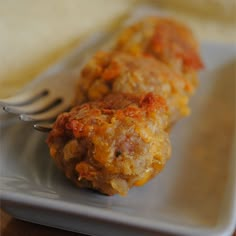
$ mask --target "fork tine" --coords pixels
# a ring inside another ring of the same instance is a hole
[[[40,99],[37,100],[29,104],[24,105],[6,106],[5,105],[4,110],[10,113],[19,114],[31,114],[38,113],[45,110],[51,106],[56,103],[57,100],[51,96],[49,95],[47,96],[45,96]]]
[[[33,89],[25,91],[26,90],[24,90],[20,92],[20,93],[12,97],[11,97],[4,99],[0,99],[0,105],[4,106],[11,105],[22,105],[27,104],[39,98],[44,96],[48,94],[47,90],[31,90]]]
[[[3,99],[0,100],[0,105],[6,106],[9,105],[22,105],[27,104],[43,96],[47,95],[47,91],[46,90],[42,91],[37,91],[28,90],[30,91],[21,92],[21,93],[9,98]]]
[[[62,103],[54,107],[49,110],[45,111],[41,113],[31,115],[23,114],[20,115],[20,119],[24,121],[38,121],[51,120],[56,118],[58,114],[59,114],[69,109],[71,105],[71,104],[66,103]]]
[[[53,123],[38,123],[33,125],[34,129],[35,129],[42,132],[47,132],[51,131],[52,127],[53,127]]]

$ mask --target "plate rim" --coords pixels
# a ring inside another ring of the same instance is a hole
[[[127,226],[131,226],[139,228],[157,231],[161,231],[165,232],[189,235],[204,235],[209,236],[213,234],[221,236],[230,234],[234,229],[236,222],[236,201],[234,200],[236,195],[236,188],[235,181],[231,180],[229,185],[233,185],[233,193],[231,197],[233,205],[232,210],[228,209],[228,215],[227,219],[218,224],[214,227],[201,228],[192,226],[186,226],[175,223],[168,224],[168,221],[161,221],[163,220],[156,221],[149,219],[127,215],[119,212],[111,212],[105,209],[101,209],[94,206],[90,206],[84,205],[80,203],[72,203],[61,200],[37,196],[28,195],[23,193],[18,193],[11,191],[5,191],[0,194],[0,201],[14,202],[21,205],[25,205],[53,211],[54,212],[65,212],[74,215],[84,217],[89,217],[94,219],[98,219],[106,222],[110,222],[122,224]],[[236,158],[233,158],[235,163],[236,163]],[[235,178],[236,174],[233,174]]]

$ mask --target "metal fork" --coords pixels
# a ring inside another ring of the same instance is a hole
[[[109,48],[112,44],[115,37],[121,32],[123,28],[139,18],[140,10],[144,7],[137,5],[114,22],[112,26],[108,29],[94,33],[84,39],[80,44],[78,48],[74,50],[51,67],[45,72],[40,75],[33,81],[25,87],[16,95],[12,97],[4,99],[0,99],[0,106],[7,112],[19,115],[19,118],[24,121],[32,121],[34,128],[40,131],[47,132],[51,130],[53,123],[58,115],[64,111],[68,110],[73,104],[73,99],[75,98],[76,88],[76,82],[79,78],[81,69],[90,56],[98,50]]]
[[[40,131],[50,131],[53,123],[58,114],[69,109],[72,105],[76,90],[76,81],[78,80],[80,71],[82,67],[90,55],[103,46],[105,41],[106,42],[113,36],[117,29],[113,29],[105,32],[97,32],[84,40],[77,49],[57,63],[47,71],[39,76],[32,82],[25,87],[15,96],[0,100],[0,104],[6,112],[17,114],[22,121],[32,121],[34,124],[34,128]]]

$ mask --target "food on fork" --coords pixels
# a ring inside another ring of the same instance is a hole
[[[109,196],[115,194],[126,195],[130,187],[143,185],[162,170],[170,156],[169,128],[183,117],[189,114],[189,98],[195,90],[197,85],[197,71],[203,67],[198,51],[198,46],[191,32],[186,26],[169,19],[148,17],[123,31],[109,52],[97,52],[82,70],[78,83],[76,102],[77,106],[69,112],[61,114],[57,119],[47,140],[51,154],[58,167],[62,169],[67,177],[80,187],[95,189]]]
[[[49,136],[47,142],[49,146],[51,155],[59,168],[63,170],[66,176],[74,182],[78,187],[92,188],[108,195],[118,194],[125,195],[132,186],[139,186],[144,184],[161,171],[170,155],[170,147],[169,136],[166,130],[168,123],[168,109],[165,101],[162,97],[154,95],[150,93],[143,96],[138,96],[127,94],[118,93],[109,95],[102,100],[83,104],[74,108],[69,112],[59,115]]]
[[[141,56],[143,55],[137,57],[133,55],[125,53],[113,52],[108,53],[100,52],[95,55],[83,69],[81,73],[81,77],[78,83],[77,103],[98,100],[111,93],[121,93],[119,92],[141,95],[150,92],[163,96],[165,98],[170,111],[170,124],[174,123],[182,117],[187,115],[189,111],[188,103],[190,91],[193,89],[191,84],[188,79],[172,70],[164,63],[153,58],[154,57]]]

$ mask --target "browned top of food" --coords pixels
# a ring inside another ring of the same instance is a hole
[[[155,117],[159,114],[163,113],[166,120],[165,127],[167,126],[168,108],[166,103],[164,99],[160,96],[155,96],[151,93],[149,93],[140,97],[130,94],[117,93],[106,97],[102,100],[94,102],[86,103],[79,106],[74,107],[69,113],[65,113],[61,114],[55,123],[51,132],[48,138],[48,142],[50,142],[52,138],[59,136],[63,136],[71,138],[72,136],[76,138],[91,135],[96,129],[100,129],[103,122],[111,122],[111,117],[121,121],[127,118],[134,118],[138,122],[145,121],[145,117]],[[88,128],[93,125],[92,129]]]

